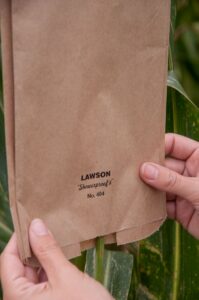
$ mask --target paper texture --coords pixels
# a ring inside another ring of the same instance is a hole
[[[78,256],[82,250],[94,246],[96,237],[105,236],[106,242],[122,244],[144,238],[157,230],[166,217],[165,202],[165,195],[145,185],[139,178],[139,166],[144,161],[164,162],[164,139],[167,63],[170,11],[170,1],[120,0],[101,1],[97,0],[73,1],[65,0],[49,1],[1,0],[1,21],[5,107],[6,139],[9,181],[9,196],[13,219],[17,234],[22,259],[27,262],[32,256],[28,240],[28,228],[32,218],[42,218],[56,237],[67,257]]]

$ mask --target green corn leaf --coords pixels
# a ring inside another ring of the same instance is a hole
[[[4,190],[7,191],[7,172],[6,159],[5,142],[4,124],[4,116],[2,110],[0,110],[0,182]]]
[[[179,287],[177,292],[176,299],[183,299],[181,300],[190,299],[197,299],[199,294],[199,287],[197,282],[199,278],[199,241],[190,236],[186,231],[181,228],[178,233],[178,237],[179,241],[178,249],[179,271],[178,269],[179,277]],[[178,97],[181,97],[181,101],[177,101],[180,99],[176,99],[176,111],[174,116],[176,125],[176,129],[177,133],[185,135],[196,140],[199,140],[199,114],[198,110],[193,107],[190,103],[184,100],[184,98],[178,95]]]
[[[176,0],[171,0],[171,13],[170,30],[170,35],[169,52],[169,69],[172,70],[173,70],[173,66],[174,62],[173,64],[174,50],[174,38],[175,30],[176,14]]]
[[[2,77],[2,73],[0,70],[0,110],[2,112],[4,111],[3,106],[3,82]],[[0,69],[1,71],[2,70],[2,66],[1,55],[1,43],[0,46]]]
[[[0,252],[3,250],[9,239],[13,231],[12,221],[11,218],[9,205],[8,198],[8,193],[7,174],[7,170],[5,140],[4,119],[3,107],[2,88],[2,80],[1,63],[0,65]]]
[[[82,252],[81,256],[77,257],[74,258],[70,260],[80,271],[84,272],[86,260],[86,251]]]
[[[104,250],[104,276],[103,285],[106,287],[116,300],[127,300],[129,292],[131,281],[132,272],[133,266],[133,256],[130,254],[118,251]],[[92,249],[87,251],[86,264],[85,270],[90,276],[94,277],[96,272],[95,268],[96,266],[95,257],[96,259],[95,250],[96,249]]]
[[[187,94],[182,86],[178,80],[176,75],[174,71],[170,71],[168,74],[167,82],[167,86],[177,91],[182,95],[197,109],[199,108],[193,103],[193,102]]]

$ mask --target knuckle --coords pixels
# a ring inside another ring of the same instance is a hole
[[[86,273],[81,272],[82,279],[86,282],[89,282],[91,279],[91,277]]]
[[[198,200],[193,202],[195,208],[197,212],[198,215],[199,213],[199,198]]]
[[[187,161],[187,169],[188,169],[190,174],[193,176],[197,175],[199,172],[199,146],[190,157]]]
[[[199,143],[198,141],[198,146],[195,152],[196,152],[196,155],[198,159],[199,157]]]
[[[165,187],[169,189],[173,189],[177,184],[177,181],[179,181],[177,174],[175,172],[169,171],[167,178],[167,180],[165,182]]]
[[[192,195],[191,196],[192,199],[191,199],[193,203],[194,203],[198,210],[199,210],[199,191],[197,192]]]
[[[198,209],[199,211],[199,178],[190,178],[190,187],[192,187],[191,192],[189,197],[188,197],[189,199],[194,205],[197,211]]]

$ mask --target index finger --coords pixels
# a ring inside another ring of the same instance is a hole
[[[14,233],[10,240],[3,252],[1,256],[1,266],[0,264],[1,270],[1,278],[3,286],[7,286],[8,285],[17,278],[23,277],[25,272],[24,267],[19,257],[17,245],[16,236]]]
[[[181,135],[176,134],[172,133],[169,133],[165,135],[165,150],[166,156],[170,156],[177,159],[186,160],[190,157],[195,150],[199,148],[199,142],[196,141]]]

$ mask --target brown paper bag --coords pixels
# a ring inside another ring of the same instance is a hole
[[[164,158],[164,133],[168,40],[169,33],[170,1],[118,0],[102,1],[92,0],[81,1],[47,0],[49,1],[1,0],[1,21],[4,79],[6,136],[9,182],[9,195],[13,218],[19,242],[21,257],[25,261],[32,256],[28,240],[28,229],[31,219],[38,217],[43,219],[57,238],[67,257],[78,256],[82,250],[94,246],[96,236],[104,236],[107,243],[115,242],[122,244],[144,238],[159,228],[166,216],[165,205],[165,195],[145,185],[139,178],[139,167],[142,162],[148,160],[162,163]]]

